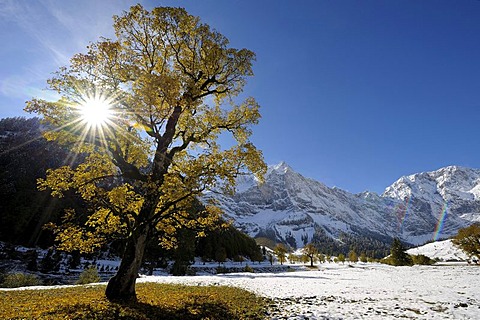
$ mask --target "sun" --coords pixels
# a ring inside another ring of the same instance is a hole
[[[87,97],[79,104],[78,111],[80,114],[81,120],[89,126],[92,127],[101,127],[108,123],[113,115],[112,105],[110,100],[102,96],[97,96],[93,97]]]

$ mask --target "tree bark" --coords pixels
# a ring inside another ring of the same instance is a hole
[[[135,289],[136,279],[142,263],[144,251],[146,246],[149,228],[147,225],[142,228],[138,228],[127,241],[124,253],[117,274],[109,280],[105,293],[107,298],[111,301],[134,302],[137,300]]]

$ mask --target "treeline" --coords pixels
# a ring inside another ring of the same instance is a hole
[[[337,241],[333,241],[322,228],[318,228],[313,237],[312,242],[319,251],[327,255],[336,256],[341,254],[346,255],[353,251],[359,254],[363,253],[368,257],[378,259],[382,258],[389,254],[392,239],[387,237],[379,238],[379,236],[373,235],[363,235],[342,233]]]
[[[65,148],[42,137],[42,124],[38,118],[16,118],[0,119],[0,241],[29,247],[38,246],[45,248],[50,247],[54,244],[54,238],[51,232],[42,228],[48,222],[60,223],[65,209],[86,210],[86,204],[78,197],[72,193],[60,199],[51,197],[47,191],[37,191],[37,178],[45,177],[46,171],[50,168],[56,168],[70,163],[82,156],[72,154]],[[216,261],[240,259],[247,258],[251,260],[260,259],[261,255],[260,250],[253,239],[231,226],[225,229],[220,228],[210,231],[205,238],[197,238],[195,231],[186,229],[178,231],[178,246],[170,251],[160,248],[154,238],[145,255],[145,265],[151,265],[165,264],[166,259],[172,259],[184,265],[193,260],[193,256],[199,256],[206,260]],[[120,253],[122,249],[122,241],[117,241],[111,244],[109,251]]]
[[[218,229],[210,233],[204,238],[200,238],[196,250],[196,255],[200,257],[205,261],[217,261],[222,262],[227,259],[237,261],[241,261],[245,257],[252,261],[263,261],[263,256],[260,249],[255,240],[232,226],[230,226],[225,229]]]
[[[252,261],[263,261],[264,259],[260,246],[258,246],[254,239],[230,225],[226,228],[220,227],[213,230],[207,231],[205,237],[197,237],[195,230],[183,229],[177,231],[177,247],[168,250],[161,247],[156,239],[152,239],[149,243],[146,250],[144,258],[143,268],[152,273],[155,268],[165,268],[169,267],[170,271],[173,275],[185,275],[189,273],[189,266],[195,261],[195,257],[199,257],[205,262],[209,262],[214,261],[220,263],[230,260],[234,261],[241,262],[245,259]],[[118,250],[122,246],[114,245],[111,247]],[[167,265],[173,261],[173,265]]]

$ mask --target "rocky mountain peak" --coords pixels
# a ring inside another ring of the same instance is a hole
[[[286,162],[282,161],[281,162],[275,165],[269,166],[267,175],[268,174],[271,173],[280,174],[284,174],[288,172],[288,171],[292,171],[293,173],[293,170]]]
[[[365,192],[355,195],[338,188],[331,188],[317,181],[306,178],[296,172],[284,161],[269,167],[264,183],[260,185],[251,177],[242,177],[234,196],[222,196],[219,200],[225,212],[234,222],[236,226],[252,236],[268,237],[273,240],[287,243],[294,247],[301,247],[311,241],[325,241],[330,238],[342,241],[344,235],[364,237],[367,241],[382,241],[389,244],[393,237],[398,237],[408,243],[419,244],[432,240],[453,235],[460,228],[480,220],[480,170],[453,166],[447,167],[434,171],[420,173],[402,177],[388,187],[382,195],[370,192]]]
[[[466,200],[470,200],[474,198],[480,198],[480,170],[457,166],[448,166],[434,171],[424,172],[402,177],[385,189],[387,190],[381,196],[402,199],[413,197],[422,198],[430,198],[436,194],[440,194],[444,201],[449,201],[453,198],[460,198]]]

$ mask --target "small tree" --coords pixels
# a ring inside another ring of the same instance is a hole
[[[343,265],[345,261],[345,255],[341,253],[340,253],[337,258],[337,261],[342,263]]]
[[[95,265],[91,265],[85,269],[84,270],[80,275],[78,281],[75,283],[80,284],[86,284],[99,282],[101,280],[96,266]]]
[[[307,255],[303,254],[300,257],[301,264],[302,263],[306,264],[306,263],[310,262],[310,258]]]
[[[358,262],[358,257],[355,251],[353,250],[351,250],[348,255],[349,257],[349,261],[354,263]]]
[[[34,286],[41,285],[41,281],[34,275],[30,274],[18,273],[13,273],[11,274],[7,274],[4,278],[2,283],[0,283],[0,287],[11,288],[23,287],[28,286]]]
[[[406,249],[398,238],[394,238],[391,248],[390,253],[390,258],[389,256],[392,265],[396,266],[413,265],[412,260],[410,256],[406,253]]]
[[[178,236],[181,241],[181,245],[177,245],[172,251],[172,256],[174,263],[170,271],[173,275],[177,276],[181,276],[186,275],[189,267],[194,261],[195,255],[195,233],[191,230],[186,229],[178,230]]]
[[[365,253],[366,252],[362,252],[359,259],[360,259],[361,262],[366,263],[368,262],[368,259]]]
[[[320,254],[317,254],[318,261],[321,263],[325,263],[326,259],[326,256],[324,254],[318,253]]]
[[[420,254],[418,255],[413,255],[411,256],[413,264],[420,265],[431,265],[436,263],[436,261],[432,259],[427,256]]]
[[[467,253],[470,257],[475,256],[480,261],[480,223],[475,223],[468,227],[460,229],[457,234],[453,239],[452,242],[457,246]]]
[[[286,259],[286,255],[288,251],[284,244],[278,243],[274,249],[274,253],[277,257],[281,264],[282,266]]]
[[[308,243],[302,250],[303,254],[307,256],[310,260],[310,266],[312,267],[314,266],[314,262],[315,256],[319,253],[318,250],[313,243]]]
[[[289,262],[293,264],[298,261],[298,257],[292,253],[289,253],[288,258]]]

